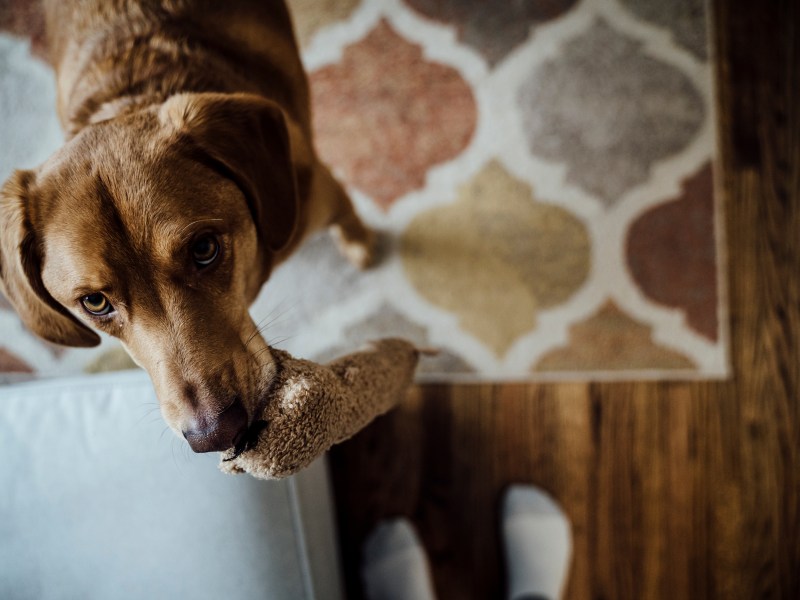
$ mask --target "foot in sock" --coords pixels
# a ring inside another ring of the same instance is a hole
[[[428,562],[423,547],[410,522],[406,519],[397,519],[380,523],[364,542],[361,574],[365,590],[365,595],[368,600],[435,600]]]
[[[571,557],[571,535],[569,521],[561,509],[552,498],[539,488],[523,485],[515,485],[507,490],[503,499],[502,529],[508,573],[509,600],[559,600],[562,594]]]

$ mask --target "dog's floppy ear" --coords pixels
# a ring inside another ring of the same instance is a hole
[[[0,288],[12,304],[27,327],[40,337],[60,345],[86,347],[100,344],[100,337],[75,318],[49,294],[42,282],[40,251],[27,216],[27,205],[30,200],[30,192],[35,176],[32,171],[16,171],[0,190]]]
[[[291,155],[289,136],[285,116],[279,105],[269,100],[250,94],[192,93],[176,95],[167,100],[161,108],[159,116],[163,124],[177,129],[178,133],[187,136],[195,151],[199,151],[198,161],[204,161],[227,177],[235,181],[246,197],[261,239],[267,248],[273,252],[280,250],[289,242],[295,230],[298,210],[297,186]]]

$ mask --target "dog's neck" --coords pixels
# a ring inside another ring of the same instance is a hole
[[[239,52],[234,38],[215,39],[199,24],[146,20],[134,21],[120,14],[116,19],[67,46],[67,50],[57,63],[59,95],[59,113],[68,137],[72,137],[88,125],[160,104],[173,94],[184,92],[249,92],[271,98],[286,108],[291,116],[305,127],[310,120],[306,114],[292,114],[296,108],[304,106],[297,96],[307,95],[307,88],[296,86],[298,65],[270,61],[268,55]],[[272,38],[274,48],[295,44],[291,38],[284,40]]]
[[[65,78],[59,72],[59,87],[67,85],[69,89],[62,116],[68,136],[73,136],[87,125],[159,104],[175,93],[195,91],[229,91],[232,86],[241,91],[258,91],[242,77],[231,86],[231,69],[214,52],[164,31],[147,35],[136,31],[127,31],[127,37],[121,37],[118,28],[111,27],[89,40],[78,50],[79,61]],[[224,80],[215,76],[223,67],[228,76]],[[95,65],[109,65],[103,69],[97,69]]]
[[[162,101],[158,96],[139,95],[135,96],[125,96],[111,100],[102,104],[89,116],[87,124],[95,124],[122,116],[129,113],[145,109]]]

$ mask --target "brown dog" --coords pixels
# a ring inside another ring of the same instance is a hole
[[[30,329],[52,343],[86,347],[99,343],[95,328],[119,338],[136,362],[150,372],[165,420],[199,452],[225,450],[244,437],[254,414],[259,414],[275,368],[268,348],[247,311],[274,266],[287,258],[308,233],[330,225],[346,256],[362,267],[371,260],[372,236],[357,217],[346,193],[316,156],[312,141],[308,89],[286,7],[278,0],[223,2],[212,0],[51,0],[46,7],[51,60],[57,74],[59,115],[69,140],[36,171],[16,171],[0,191],[0,277],[6,294]]]

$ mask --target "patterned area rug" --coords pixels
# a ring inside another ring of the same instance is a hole
[[[322,361],[382,335],[401,335],[442,352],[422,365],[421,378],[436,381],[574,379],[657,379],[726,377],[728,370],[725,289],[721,264],[722,220],[714,189],[715,113],[705,5],[701,0],[532,0],[524,3],[475,0],[290,0],[311,81],[319,151],[347,184],[364,219],[382,233],[382,261],[365,274],[355,271],[338,255],[327,235],[317,236],[273,276],[252,309],[268,340],[294,353]],[[41,20],[27,2],[0,1],[0,158],[0,177],[5,178],[13,168],[38,165],[59,143],[52,75],[39,59]],[[59,349],[41,342],[25,331],[7,304],[0,302],[0,371],[57,374],[127,367],[128,361],[113,339],[94,350]]]

